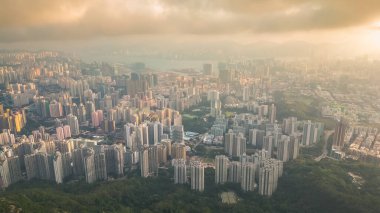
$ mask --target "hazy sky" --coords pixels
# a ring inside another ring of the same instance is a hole
[[[370,48],[380,48],[380,0],[217,0],[0,0],[0,43],[23,42],[32,42],[49,40],[58,41],[126,37],[152,37],[165,39],[190,40],[204,39],[215,40],[229,40],[242,43],[249,43],[259,41],[271,41],[280,42],[296,40],[312,42],[354,42],[360,44],[365,44]]]

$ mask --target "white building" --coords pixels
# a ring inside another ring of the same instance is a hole
[[[174,171],[174,183],[177,184],[183,184],[187,183],[187,172],[186,161],[183,159],[173,159]]]
[[[222,155],[219,155],[215,157],[215,183],[219,184],[223,184],[227,182],[228,174],[228,168],[229,160],[226,156]]]
[[[190,162],[191,178],[191,188],[192,190],[201,191],[201,192],[204,191],[204,168],[203,164],[199,161],[192,161]]]
[[[242,163],[241,175],[242,173],[241,180],[241,186],[242,190],[247,191],[254,191],[255,187],[255,167],[256,167],[254,163],[244,163],[243,165]]]
[[[60,184],[61,183],[63,182],[63,175],[62,158],[61,154],[58,150],[54,155],[53,158],[53,162],[54,176],[56,183]]]

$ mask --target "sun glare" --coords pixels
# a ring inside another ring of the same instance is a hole
[[[380,21],[376,22],[375,22],[373,26],[375,27],[370,31],[372,32],[369,32],[369,38],[368,38],[370,43],[375,46],[372,47],[379,48],[380,48]]]
[[[164,8],[161,4],[157,3],[155,3],[151,6],[153,7],[151,8],[153,12],[155,15],[159,15],[163,13],[164,12]]]

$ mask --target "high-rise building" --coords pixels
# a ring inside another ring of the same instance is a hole
[[[36,159],[34,154],[26,154],[24,157],[24,159],[25,163],[24,163],[26,171],[28,181],[29,180],[30,180],[37,177],[37,171],[38,173]]]
[[[56,182],[58,184],[63,182],[64,174],[63,175],[62,158],[61,154],[58,150],[53,156],[53,170],[54,178]]]
[[[148,149],[148,155],[149,167],[148,165],[149,170],[149,174],[152,175],[157,175],[158,173],[159,162],[158,159],[158,147],[156,146],[150,146]]]
[[[227,182],[228,174],[228,168],[229,160],[226,156],[222,155],[217,155],[215,158],[215,183],[219,184],[223,184]]]
[[[87,183],[92,183],[96,181],[96,176],[94,158],[94,150],[91,148],[84,148],[83,151],[83,162],[84,172],[85,178]]]
[[[71,136],[71,130],[69,125],[64,125],[63,127],[64,137],[66,138],[70,138]]]
[[[56,136],[59,141],[61,141],[65,139],[65,136],[63,127],[57,127],[56,130]]]
[[[245,102],[249,101],[250,97],[250,91],[248,86],[244,86],[246,87],[243,87],[243,91],[241,92],[243,92],[242,97],[243,101]]]
[[[11,183],[11,179],[9,170],[8,161],[4,153],[2,151],[0,154],[0,188],[4,188],[8,187]]]
[[[141,177],[148,177],[149,175],[149,158],[148,153],[149,155],[148,146],[142,146],[140,152],[139,156],[140,158],[140,167]]]
[[[70,152],[66,152],[62,153],[61,151],[62,163],[63,178],[65,178],[71,176],[73,174],[72,161],[72,153]]]
[[[111,145],[113,147],[114,153],[115,172],[115,174],[118,176],[123,176],[124,174],[124,166],[125,160],[124,158],[125,154],[125,150],[123,144],[120,143]]]
[[[65,103],[62,105],[63,111],[63,115],[67,115],[65,116],[72,114],[73,114],[73,106],[69,103]]]
[[[92,112],[91,118],[92,122],[92,126],[94,127],[98,127],[100,124],[99,118],[98,117],[98,113],[96,112]]]
[[[72,140],[65,140],[63,141],[58,141],[56,144],[57,149],[62,153],[60,154],[64,153],[68,153],[66,152],[71,153],[74,149],[74,145]]]
[[[103,115],[103,111],[101,110],[96,110],[98,111],[94,111],[91,116],[92,124],[93,127],[99,127],[100,125],[103,121],[104,120]]]
[[[182,125],[178,125],[180,126],[173,126],[172,133],[172,140],[176,142],[181,143],[183,142],[184,134],[184,130]]]
[[[26,123],[26,119],[25,110],[12,111],[9,109],[6,110],[6,111],[1,114],[0,115],[0,129],[8,129],[13,132],[20,132],[25,125]]]
[[[260,195],[271,196],[274,191],[273,187],[274,177],[274,168],[272,167],[261,167],[259,171],[259,193]]]
[[[190,162],[191,180],[191,188],[192,190],[201,191],[201,192],[204,191],[204,168],[203,164],[199,161],[192,161]]]
[[[249,156],[251,155],[246,155],[244,152],[244,154],[240,156],[240,161],[241,165],[245,164],[246,163],[252,163],[254,162],[254,158],[253,155]]]
[[[111,121],[118,121],[118,118],[116,109],[109,109],[107,115],[107,119]]]
[[[133,131],[135,127],[133,124],[129,123],[127,123],[126,125],[125,123],[123,130],[125,143],[127,148],[133,149],[134,137],[132,136],[133,132]]]
[[[182,126],[182,117],[179,113],[178,111],[174,111],[173,113],[172,120],[173,120],[172,122],[173,126]]]
[[[210,114],[212,117],[216,117],[220,116],[222,112],[221,109],[222,105],[220,100],[211,100],[210,103]]]
[[[230,130],[225,134],[224,139],[224,152],[230,156],[232,155],[232,149],[233,149],[232,147],[234,142],[235,134],[232,130]]]
[[[211,102],[213,101],[220,100],[219,93],[219,91],[215,90],[211,90],[209,91],[208,92],[207,97],[207,101],[211,101]]]
[[[50,103],[49,108],[50,116],[53,118],[62,117],[63,115],[63,110],[62,105],[61,103],[54,100],[51,102]]]
[[[21,169],[25,169],[24,156],[28,154],[32,154],[34,151],[33,144],[28,142],[21,142],[23,143],[16,144],[15,149],[15,155],[19,156],[20,157],[20,161]]]
[[[283,162],[278,160],[272,159],[264,159],[266,160],[261,160],[258,175],[259,173],[259,194],[262,195],[267,196],[271,196],[276,189],[277,189],[278,179],[278,178],[282,176],[283,168]]]
[[[112,108],[113,106],[112,97],[109,95],[105,95],[104,98],[104,108],[107,110]]]
[[[44,133],[42,136],[42,140],[47,141],[49,141],[51,138],[49,133]]]
[[[104,146],[97,146],[95,150],[94,160],[95,168],[96,179],[99,180],[106,180],[107,178],[106,161],[106,157],[105,153]]]
[[[167,148],[166,145],[162,144],[158,144],[154,146],[156,147],[158,154],[158,161],[161,165],[161,163],[166,163],[168,158]]]
[[[152,81],[149,80],[154,78],[150,74],[142,75],[135,73],[131,73],[131,77],[130,80],[127,80],[127,91],[128,95],[133,96],[140,93],[146,93],[152,85],[153,86],[155,85],[150,83],[155,81],[154,80]]]
[[[298,158],[299,152],[299,142],[298,137],[292,136],[290,136],[288,151],[289,151],[289,159],[294,159]]]
[[[151,122],[153,123],[148,123],[148,128],[149,140],[149,144],[152,145],[158,144],[161,140],[161,135],[162,137],[163,131],[162,124],[159,122]]]
[[[177,184],[183,184],[187,183],[187,174],[186,161],[183,159],[173,159],[174,173],[174,183]]]
[[[49,180],[50,178],[50,172],[49,167],[48,158],[47,154],[42,152],[37,152],[39,153],[25,155],[24,158],[26,171],[28,180],[35,178],[40,179]]]
[[[18,156],[12,156],[7,159],[8,160],[8,164],[10,177],[10,183],[12,184],[17,182],[21,180],[22,179],[22,175],[21,170],[20,160]]]
[[[255,187],[255,171],[256,167],[254,163],[245,163],[240,166],[242,166],[241,173],[242,174],[241,179],[241,186],[242,190],[247,191],[254,191]]]
[[[228,182],[236,183],[240,183],[241,181],[241,163],[237,161],[231,161],[228,167]]]
[[[320,142],[318,141],[321,140],[324,134],[324,131],[325,127],[324,123],[318,122],[317,123],[316,121],[315,126],[317,133],[315,136],[316,140],[316,142]]]
[[[343,147],[344,146],[344,142],[346,131],[348,128],[348,124],[346,120],[342,118],[336,125],[334,135],[333,146],[339,148]]]
[[[86,109],[86,107],[81,103],[78,107],[78,114],[77,114],[79,122],[81,122],[81,123],[86,121],[87,114]]]
[[[283,161],[283,162],[287,162],[289,160],[290,156],[290,152],[289,148],[290,139],[288,138],[284,138],[284,139],[279,141],[278,143],[277,154],[277,159]]]
[[[175,159],[182,159],[186,160],[186,145],[182,143],[173,143],[172,146],[172,158]]]
[[[269,120],[271,124],[274,124],[276,120],[276,110],[277,112],[276,107],[274,104],[271,104],[269,111]]]
[[[237,157],[243,155],[246,151],[246,140],[243,134],[241,133],[239,133],[235,138],[232,152],[232,156]]]
[[[207,100],[210,101],[210,112],[211,116],[216,117],[220,115],[221,113],[221,103],[219,95],[219,91],[215,90],[210,90],[209,92],[208,90]]]
[[[229,130],[228,133],[225,134],[224,149],[226,153],[230,156],[237,157],[241,156],[242,154],[246,152],[246,140],[243,134],[241,133],[235,133],[231,130]]]
[[[270,136],[264,136],[263,139],[263,149],[267,151],[270,157],[272,155],[273,147],[273,136],[269,135]]]
[[[161,141],[161,145],[162,144],[166,146],[167,153],[167,156],[172,156],[172,144],[170,139],[162,139]]]
[[[51,141],[46,141],[44,142],[45,146],[45,147],[47,154],[51,154],[51,155],[55,154],[56,149],[56,145],[55,145],[54,141],[50,140]]]
[[[47,154],[48,165],[49,171],[49,180],[54,181],[56,181],[55,175],[54,164],[54,156],[55,152],[52,156],[52,154]],[[43,150],[39,149],[39,153],[40,152]]]
[[[86,109],[86,120],[90,120],[93,112],[95,112],[95,106],[94,102],[90,101],[86,101],[85,107]]]
[[[11,131],[8,129],[3,129],[3,131],[4,132],[0,133],[0,145],[11,145],[15,143],[15,138],[14,134],[11,134]]]
[[[108,133],[115,132],[116,128],[116,124],[114,120],[110,120],[106,119],[102,122],[102,124],[101,128],[106,132]]]
[[[83,156],[82,149],[80,148],[76,149],[74,149],[72,155],[73,168],[73,172],[75,176],[83,176],[84,174],[83,160]]]
[[[107,173],[116,175],[117,176],[122,176],[124,173],[124,149],[122,144],[114,144],[109,146],[108,146],[105,148],[105,152]]]
[[[291,118],[287,118],[283,119],[283,121],[282,128],[285,134],[289,135],[293,135],[295,132],[296,131],[297,119],[296,117],[289,117]]]
[[[48,156],[46,152],[37,152],[34,156],[36,161],[37,169],[38,167],[38,172],[37,177],[40,179],[46,180],[50,180],[51,179],[50,170],[48,159]]]
[[[265,130],[253,129],[251,133],[251,130],[249,131],[250,143],[255,147],[258,149],[262,149],[263,147],[264,140],[264,136],[266,136],[266,134]]]
[[[140,145],[149,145],[149,131],[148,127],[146,123],[142,123],[144,124],[140,124],[136,130],[137,134],[137,143]]]
[[[68,116],[67,114],[66,120],[67,118],[67,123],[70,127],[71,133],[72,135],[76,136],[80,134],[79,123],[77,117],[71,114],[69,114]]]
[[[257,129],[249,129],[248,134],[248,143],[251,144],[256,147],[256,139]]]
[[[317,142],[317,138],[318,130],[317,126],[309,120],[303,124],[303,125],[302,144],[305,146],[309,146]]]

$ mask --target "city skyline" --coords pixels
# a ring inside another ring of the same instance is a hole
[[[380,0],[372,0],[209,0],[0,0],[0,212],[18,213],[23,212],[309,212],[376,212],[380,209],[380,41]]]

